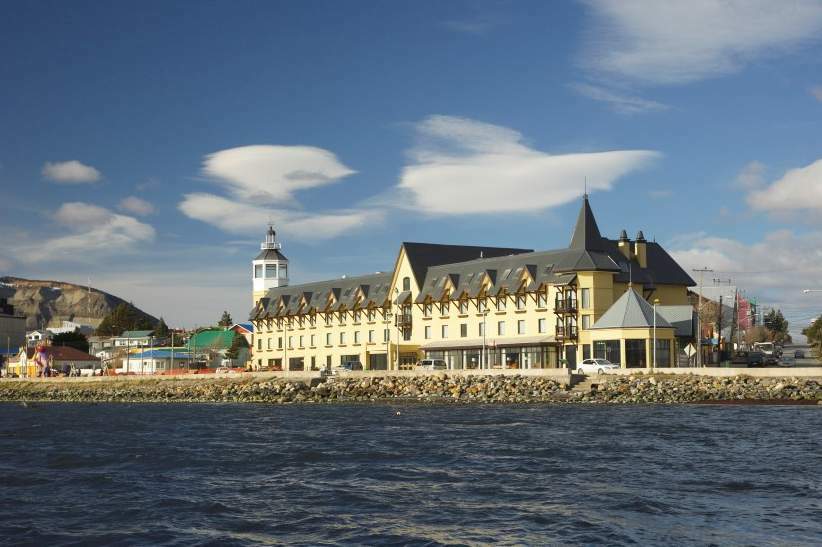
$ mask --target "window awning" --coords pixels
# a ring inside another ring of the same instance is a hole
[[[486,348],[525,346],[542,345],[553,345],[557,343],[554,336],[544,335],[539,335],[535,336],[508,337],[496,338],[486,338],[485,343]],[[481,349],[483,346],[483,338],[460,338],[462,339],[432,341],[424,344],[419,347],[424,351],[449,350],[462,349]]]
[[[405,304],[408,299],[411,295],[411,291],[402,291],[397,297],[395,301],[395,303],[399,305],[404,304]]]

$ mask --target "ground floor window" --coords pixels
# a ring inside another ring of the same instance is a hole
[[[289,358],[289,371],[304,371],[304,358],[300,357]]]
[[[370,354],[368,361],[368,370],[387,370],[387,358],[386,354]]]
[[[341,365],[342,365],[348,362],[359,362],[360,358],[358,354],[352,354],[350,355],[342,355],[341,358]]]
[[[656,367],[667,367],[671,366],[671,341],[666,339],[656,339]]]
[[[629,368],[644,368],[647,366],[646,357],[646,339],[625,339],[626,367]]]
[[[399,366],[400,370],[408,370],[413,369],[417,362],[417,353],[406,353],[400,353],[399,358]]]
[[[595,341],[593,344],[593,358],[606,359],[615,364],[621,364],[620,340],[607,340],[605,341]]]
[[[591,345],[589,344],[585,344],[582,346],[583,354],[583,360],[586,360],[591,358]]]
[[[488,347],[485,351],[485,360],[483,360],[483,348],[461,349],[442,351],[426,351],[426,358],[433,359],[442,359],[447,363],[449,369],[511,368],[516,369],[547,368],[558,368],[557,350],[556,346],[514,346],[516,347],[496,348]]]

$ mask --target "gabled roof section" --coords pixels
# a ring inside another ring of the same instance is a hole
[[[587,192],[583,198],[582,206],[579,213],[574,231],[569,248],[578,250],[599,251],[605,250],[602,244],[602,237],[591,209],[588,200]]]
[[[416,280],[418,287],[422,287],[429,267],[445,264],[450,264],[482,258],[490,258],[534,252],[530,249],[490,247],[482,246],[450,245],[426,243],[403,242],[403,246]]]
[[[654,326],[654,307],[638,294],[632,287],[630,287],[595,323],[591,329],[626,328],[650,328]],[[656,316],[656,328],[672,328],[671,324],[657,311]]]

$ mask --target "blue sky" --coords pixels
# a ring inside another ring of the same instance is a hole
[[[614,238],[622,228],[659,240],[688,268],[707,265],[765,303],[781,306],[799,327],[822,309],[822,297],[803,296],[800,289],[822,284],[822,42],[822,1],[762,2],[739,2],[316,2],[4,2],[0,29],[0,184],[2,191],[0,273],[86,283],[111,291],[178,325],[213,323],[224,308],[241,318],[250,308],[250,266],[270,217],[291,261],[291,283],[390,268],[402,240],[499,245],[547,249],[566,246],[586,177],[601,231]]]

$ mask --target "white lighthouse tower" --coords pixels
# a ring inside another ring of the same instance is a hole
[[[276,241],[276,233],[270,224],[265,239],[261,245],[261,252],[253,261],[252,275],[253,279],[253,302],[255,306],[260,299],[265,296],[269,289],[288,285],[288,259],[279,251],[282,247],[280,243]]]

